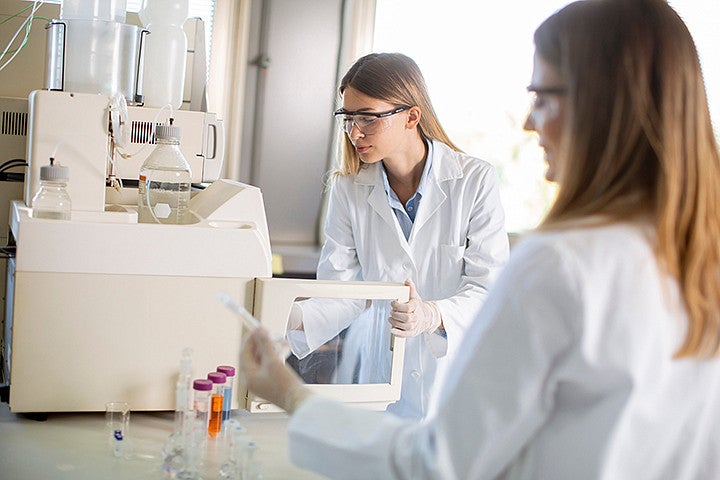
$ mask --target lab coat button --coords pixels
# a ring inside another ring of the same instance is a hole
[[[410,375],[413,380],[418,381],[419,381],[421,377],[421,373],[419,371],[415,370],[413,370]]]
[[[410,267],[411,266],[407,263],[404,263],[402,266],[403,270],[407,271],[405,272],[409,271]]]

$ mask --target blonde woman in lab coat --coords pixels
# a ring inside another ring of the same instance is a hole
[[[290,456],[297,464],[335,478],[476,479],[720,479],[720,359],[720,158],[710,118],[697,52],[684,22],[664,0],[588,0],[574,3],[551,16],[536,30],[534,68],[529,89],[535,99],[525,128],[536,131],[548,164],[547,176],[559,184],[558,197],[539,230],[520,243],[490,293],[477,322],[472,325],[441,389],[437,413],[420,424],[353,408],[315,396],[276,358],[265,331],[257,330],[248,339],[240,361],[250,389],[293,414],[288,427]]]
[[[397,53],[372,53],[357,60],[341,81],[342,108],[335,112],[344,132],[343,158],[330,193],[324,241],[316,278],[325,280],[401,282],[412,279],[410,302],[387,305],[377,302],[353,322],[345,339],[341,367],[353,373],[357,365],[360,384],[389,381],[390,333],[407,338],[401,399],[388,409],[400,416],[419,418],[427,413],[430,391],[439,366],[457,350],[467,328],[478,313],[493,279],[508,259],[508,244],[496,173],[490,164],[462,153],[448,138],[433,110],[421,72],[413,60]],[[303,328],[307,345],[297,346],[291,341],[294,353],[301,358],[338,334],[355,316],[341,314],[328,320],[328,302],[305,304],[301,316],[290,320],[290,329]]]

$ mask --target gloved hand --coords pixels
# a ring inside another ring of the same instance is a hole
[[[289,413],[293,413],[303,400],[311,394],[297,374],[284,364],[274,345],[267,331],[261,326],[246,335],[240,358],[240,368],[247,386],[250,391],[280,407]]]
[[[404,303],[395,301],[391,302],[392,311],[390,316],[389,321],[392,326],[391,333],[400,337],[413,337],[425,332],[430,333],[435,331],[441,324],[441,314],[435,302],[431,301],[423,301],[417,292],[414,283],[408,279],[404,284],[410,287],[409,301]]]

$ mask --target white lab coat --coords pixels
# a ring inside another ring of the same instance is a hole
[[[479,318],[467,333],[463,347],[441,387],[437,413],[421,424],[351,407],[313,396],[298,408],[289,425],[290,456],[299,465],[336,478],[471,479],[639,479],[700,480],[720,478],[720,437],[716,431],[720,421],[720,360],[672,359],[684,336],[687,321],[676,283],[657,268],[650,228],[623,224],[535,235],[520,244],[492,290]]]
[[[482,305],[489,286],[508,258],[508,241],[504,226],[504,213],[500,201],[497,176],[493,167],[486,162],[454,151],[441,142],[433,141],[432,167],[428,174],[422,198],[409,239],[406,240],[388,200],[379,163],[369,165],[354,176],[338,177],[330,194],[325,229],[326,239],[323,246],[317,272],[318,279],[348,281],[377,281],[400,282],[412,278],[423,300],[436,300],[442,315],[447,340],[438,333],[421,335],[407,340],[401,400],[389,409],[400,415],[419,418],[426,413],[430,391],[439,363],[456,352],[464,333]],[[312,350],[335,336],[345,325],[328,325],[327,320],[313,315],[303,315],[304,329],[308,344]],[[372,357],[380,344],[389,345],[389,307],[380,305],[376,310],[367,313],[366,328],[370,331],[382,330],[388,338],[366,345],[365,358]],[[374,379],[361,377],[361,382]]]

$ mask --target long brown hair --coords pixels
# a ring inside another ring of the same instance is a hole
[[[368,96],[399,106],[417,106],[421,111],[421,118],[418,126],[420,135],[424,138],[439,140],[455,150],[460,151],[450,140],[440,123],[430,101],[425,82],[418,66],[411,58],[399,53],[371,53],[357,60],[343,77],[339,89],[341,95],[350,87]],[[361,161],[348,136],[344,134],[340,166],[335,173],[341,175],[352,175],[358,172],[361,167]]]
[[[568,87],[565,126],[557,175],[559,186],[557,198],[541,226],[545,230],[592,214],[615,220],[644,216],[652,217],[657,233],[656,256],[664,269],[678,280],[689,317],[686,338],[677,353],[678,357],[716,355],[720,348],[720,157],[712,126],[696,47],[686,25],[665,0],[587,0],[571,4],[546,20],[536,31],[534,39],[538,55],[561,71]]]

